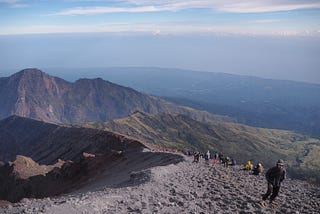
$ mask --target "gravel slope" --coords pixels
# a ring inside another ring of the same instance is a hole
[[[110,168],[104,176],[92,180],[91,184],[73,193],[53,198],[37,199],[23,199],[21,203],[0,208],[0,213],[78,213],[200,213],[313,213],[320,213],[320,188],[299,180],[285,179],[278,198],[279,206],[269,205],[263,207],[258,203],[262,195],[266,190],[266,183],[263,175],[255,176],[241,170],[239,166],[226,168],[219,164],[208,163],[203,160],[198,163],[192,163],[192,157],[185,157],[185,161],[174,164],[149,168],[143,167],[136,167],[134,171],[130,170],[130,164],[123,168],[119,167]],[[125,179],[118,179],[116,172],[129,174]],[[145,158],[133,164],[144,164],[149,160]]]

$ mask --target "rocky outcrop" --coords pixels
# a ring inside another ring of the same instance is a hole
[[[59,159],[57,163],[53,165],[40,165],[31,159],[31,158],[20,155],[17,155],[15,161],[10,163],[8,163],[11,167],[12,170],[11,173],[14,177],[22,179],[27,179],[34,176],[41,175],[45,175],[52,170],[57,167],[57,168],[61,168],[61,166],[66,162]]]

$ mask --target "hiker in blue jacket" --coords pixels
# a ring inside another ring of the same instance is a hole
[[[264,206],[266,205],[266,200],[270,195],[270,199],[269,199],[271,204],[276,204],[274,201],[274,200],[277,196],[279,192],[281,183],[286,177],[286,171],[284,167],[284,161],[281,159],[280,158],[277,162],[276,166],[273,167],[269,169],[266,173],[266,179],[268,184],[268,188],[266,194],[263,195],[262,200],[260,203]]]

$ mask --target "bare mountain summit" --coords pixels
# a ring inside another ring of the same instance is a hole
[[[0,120],[14,114],[20,116],[43,120],[47,122],[64,123],[74,123],[88,121],[105,121],[126,116],[136,111],[141,111],[151,113],[165,112],[173,114],[183,114],[200,121],[221,121],[230,120],[230,118],[221,116],[215,116],[204,111],[200,111],[185,107],[175,105],[159,98],[141,93],[132,89],[111,83],[100,78],[94,79],[81,79],[71,83],[59,78],[51,76],[37,69],[25,69],[9,77],[4,77],[0,78],[0,101],[2,104],[0,108]]]

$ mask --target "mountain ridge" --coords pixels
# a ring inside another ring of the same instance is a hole
[[[135,138],[140,141],[156,145],[160,147],[167,147],[185,151],[189,150],[206,152],[208,150],[217,152],[222,151],[224,154],[236,159],[240,163],[244,163],[248,160],[252,160],[255,163],[261,162],[268,167],[279,158],[285,159],[288,165],[288,170],[292,177],[307,179],[314,182],[320,182],[320,168],[316,166],[320,163],[316,157],[320,155],[320,143],[319,139],[314,139],[302,134],[297,133],[284,130],[269,129],[252,127],[240,124],[230,123],[223,123],[213,124],[196,121],[183,115],[170,115],[163,113],[154,115],[138,112],[127,117],[103,123],[99,122],[86,123],[82,124],[84,127],[97,128],[114,132]]]
[[[92,77],[99,76],[122,85],[128,86],[140,91],[162,97],[164,99],[177,104],[207,111],[213,114],[226,115],[233,118],[238,122],[247,125],[259,127],[292,130],[319,138],[320,134],[319,113],[320,105],[320,84],[268,79],[246,76],[209,72],[204,72],[170,68],[134,67],[110,67],[112,68],[58,69],[48,69],[51,73],[55,73],[73,80],[77,76],[83,76]]]
[[[232,118],[216,115],[216,116],[204,111],[195,110],[189,107],[178,106],[172,103],[163,100],[157,97],[148,95],[137,91],[128,87],[124,87],[99,78],[93,79],[80,79],[73,83],[71,83],[59,78],[50,76],[38,69],[25,69],[9,77],[4,77],[0,78],[0,101],[6,104],[0,108],[0,120],[14,114],[25,117],[40,119],[47,122],[62,123],[73,123],[87,121],[106,121],[128,115],[137,110],[151,113],[164,112],[175,114],[185,114],[200,120],[217,121],[232,120]]]

